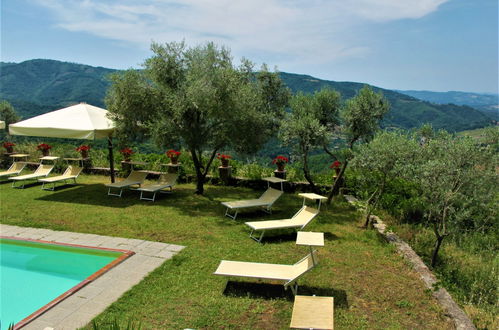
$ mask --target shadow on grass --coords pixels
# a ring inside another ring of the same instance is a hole
[[[244,297],[264,299],[268,300],[277,299],[285,299],[292,302],[295,298],[290,289],[286,290],[283,285],[277,284],[244,282],[236,281],[228,281],[225,289],[223,293],[224,295],[234,297]],[[334,303],[336,308],[348,308],[348,303],[346,291],[329,288],[314,287],[308,286],[298,286],[298,295],[302,295],[313,296],[311,295],[334,297]]]
[[[16,182],[15,186],[12,188],[23,190],[21,189],[25,189],[38,186],[42,186],[42,183],[40,182],[33,182],[24,184],[24,187],[22,183],[23,182]],[[22,187],[24,188],[21,188]]]

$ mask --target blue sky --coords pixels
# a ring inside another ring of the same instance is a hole
[[[149,49],[151,40],[162,43],[185,40],[188,45],[196,45],[210,40],[230,48],[236,61],[244,56],[259,65],[265,63],[282,71],[310,75],[327,80],[364,82],[388,89],[407,89],[441,91],[457,90],[461,91],[498,93],[498,0],[254,0],[248,1],[222,0],[1,0],[1,62],[18,62],[38,57],[120,69],[138,67],[151,53]]]

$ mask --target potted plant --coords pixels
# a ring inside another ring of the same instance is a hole
[[[272,163],[277,165],[277,169],[279,172],[283,172],[286,164],[290,161],[289,160],[287,157],[280,155],[273,159]]]
[[[49,156],[50,152],[50,149],[53,147],[47,144],[43,143],[37,146],[37,150],[39,150],[41,151],[43,156]]]
[[[330,167],[331,168],[335,170],[335,176],[338,176],[340,172],[341,168],[341,162],[337,160],[333,162]]]
[[[180,151],[176,151],[173,149],[171,149],[166,152],[167,157],[170,158],[171,164],[176,164],[178,163],[178,159],[181,154],[181,152]]]
[[[81,157],[85,159],[89,157],[89,150],[92,148],[88,145],[82,145],[74,149],[79,152],[80,152],[81,156]]]
[[[6,149],[7,153],[13,153],[13,148],[15,145],[14,143],[10,142],[4,142],[3,145],[4,148]]]
[[[125,162],[130,162],[131,160],[131,155],[135,153],[131,148],[126,147],[122,149],[121,148],[120,152],[123,156]]]
[[[229,159],[231,159],[231,156],[229,155],[222,154],[218,153],[216,158],[221,160],[222,167],[228,167],[229,165]]]

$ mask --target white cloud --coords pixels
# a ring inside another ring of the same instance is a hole
[[[128,42],[143,48],[148,48],[152,40],[159,42],[179,41],[183,39],[191,45],[209,41],[213,41],[230,47],[236,55],[245,55],[252,59],[251,53],[274,63],[325,63],[346,57],[365,56],[370,51],[367,47],[355,41],[351,34],[351,29],[361,25],[400,19],[416,19],[435,11],[439,5],[449,0],[269,0],[254,0],[248,1],[226,0],[126,0],[119,1],[102,0],[33,0],[37,3],[52,10],[57,20],[56,26],[71,31],[84,32],[108,39]]]

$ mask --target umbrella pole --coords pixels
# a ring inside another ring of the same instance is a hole
[[[113,183],[115,182],[115,178],[114,163],[113,150],[112,137],[108,137],[108,145],[109,157],[110,171],[111,179],[111,183]]]

